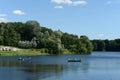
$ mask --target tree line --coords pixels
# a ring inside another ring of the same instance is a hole
[[[120,51],[120,39],[111,40],[105,39],[107,40],[91,40],[92,43],[94,47],[94,49],[92,50],[97,51]]]
[[[41,26],[37,21],[33,20],[30,20],[24,23],[20,22],[14,22],[0,23],[0,45],[9,46],[13,46],[26,49],[35,49],[39,50],[44,53],[56,54],[69,53],[86,54],[90,54],[92,52],[93,48],[91,41],[89,40],[87,36],[82,36],[78,37],[77,35],[65,33],[59,30],[55,31],[54,31],[51,29]]]

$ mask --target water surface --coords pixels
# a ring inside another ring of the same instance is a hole
[[[45,56],[36,56],[30,58],[32,59],[28,60],[20,61],[17,59],[20,57],[0,57],[0,80],[120,80],[120,52],[94,52],[90,55],[61,55],[57,56],[53,55]],[[82,62],[67,62],[68,58],[73,59],[82,59]],[[26,56],[27,57],[22,57],[24,58],[28,57]]]

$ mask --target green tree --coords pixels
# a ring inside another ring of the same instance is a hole
[[[66,33],[64,33],[61,31],[60,30],[54,31],[51,29],[45,27],[41,27],[39,23],[37,21],[33,20],[30,20],[25,23],[20,22],[16,22],[0,23],[0,45],[13,46],[15,46],[23,48],[35,48],[43,50],[43,52],[49,52],[51,54],[60,54],[65,51],[75,53],[86,54],[91,53],[93,47],[90,41],[87,36],[81,36],[79,39],[77,35]],[[109,41],[108,40],[109,44],[106,44],[107,43],[103,41],[105,44],[105,48],[104,46],[101,46],[101,48],[115,50],[120,50],[118,47],[120,47],[120,40],[118,39],[113,41]],[[97,44],[99,44],[99,40],[97,43],[97,41],[95,42],[96,46],[96,49],[97,51],[100,45]],[[111,46],[114,45],[114,47]],[[107,46],[108,45],[110,46]],[[109,48],[106,48],[107,47]]]
[[[93,50],[93,46],[91,42],[90,41],[87,36],[81,36],[79,40],[78,41],[77,50],[78,48],[78,53],[83,54],[90,54]]]
[[[78,36],[72,34],[64,33],[61,38],[62,43],[62,45],[63,43],[65,48],[70,50],[71,49],[71,45],[77,45],[78,37]]]
[[[4,36],[3,34],[4,38],[4,45],[13,46],[17,46],[17,44],[20,39],[20,34],[18,33],[17,32],[15,29],[14,23],[6,23],[5,29],[4,32]]]
[[[6,24],[4,23],[0,23],[0,45],[3,45],[4,43],[4,32],[5,28],[4,28]]]
[[[94,47],[94,51],[105,51],[106,50],[106,46],[108,45],[106,45],[104,40],[93,40],[92,43]]]
[[[36,37],[35,37],[31,40],[30,44],[31,42],[31,47],[34,48],[38,47],[37,46]]]
[[[25,29],[25,33],[24,33],[26,37],[25,38],[26,40],[30,40],[34,37],[39,37],[40,33],[41,33],[40,28],[40,26],[38,22],[33,20],[30,20],[25,23],[26,24]]]

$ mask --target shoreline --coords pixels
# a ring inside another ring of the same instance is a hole
[[[36,56],[47,55],[51,55],[47,53],[42,53],[38,51],[0,51],[0,56]]]

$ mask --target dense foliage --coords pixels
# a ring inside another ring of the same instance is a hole
[[[13,46],[21,48],[30,49],[37,49],[41,50],[41,52],[53,54],[59,54],[68,52],[82,54],[88,54],[92,52],[93,48],[92,44],[91,43],[88,38],[89,37],[83,36],[80,37],[80,38],[76,35],[65,33],[59,30],[58,31],[54,31],[45,27],[40,26],[40,25],[37,21],[31,20],[25,23],[19,22],[12,22],[4,23],[0,23],[0,45],[9,46]]]
[[[97,51],[120,51],[120,39],[116,39],[114,40],[93,40],[91,41],[94,47],[94,49],[92,50]]]

